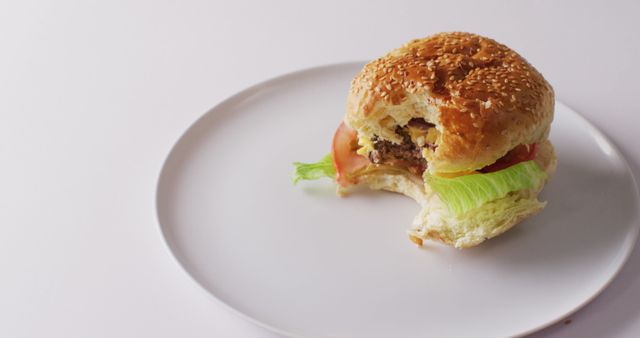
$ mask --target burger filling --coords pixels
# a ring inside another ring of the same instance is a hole
[[[405,126],[397,126],[395,130],[396,134],[402,138],[401,143],[395,143],[381,139],[376,136],[372,139],[373,149],[368,154],[368,158],[372,163],[389,165],[406,169],[414,174],[420,175],[427,169],[427,161],[423,158],[422,153],[423,148],[429,148],[435,150],[436,146],[437,132],[435,125],[425,121],[424,119],[414,118]]]
[[[425,151],[436,150],[439,134],[434,125],[422,119],[412,119],[404,126],[396,126],[394,130],[399,137],[399,142],[393,142],[374,135],[371,139],[358,135],[356,131],[341,123],[334,135],[331,154],[316,163],[295,163],[294,182],[317,179],[323,177],[333,178],[343,187],[358,183],[361,177],[378,173],[393,174],[403,174],[410,173],[431,183],[432,188],[440,193],[441,197],[457,213],[463,212],[481,202],[486,202],[509,192],[535,186],[545,175],[532,160],[536,157],[537,144],[523,144],[516,147],[494,163],[478,170],[434,175],[427,172],[428,163],[423,156]],[[490,195],[487,191],[494,191]]]

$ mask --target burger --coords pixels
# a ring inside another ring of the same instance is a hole
[[[337,182],[342,194],[351,186],[361,184],[406,195],[418,202],[422,208],[409,231],[409,239],[421,246],[424,240],[433,240],[459,248],[468,248],[503,233],[518,223],[542,210],[546,203],[539,200],[538,195],[555,170],[557,161],[552,144],[548,139],[554,108],[554,92],[550,85],[536,69],[517,53],[492,39],[469,33],[456,32],[438,34],[412,41],[365,65],[352,81],[347,101],[346,113],[333,138],[331,154],[316,163],[295,163],[294,182],[328,176]]]

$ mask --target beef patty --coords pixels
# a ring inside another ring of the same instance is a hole
[[[369,153],[369,158],[373,163],[380,164],[387,164],[398,167],[402,167],[415,174],[421,175],[427,167],[427,162],[422,156],[422,147],[413,143],[409,134],[406,130],[407,126],[402,127],[398,126],[395,131],[403,140],[398,144],[385,140],[379,139],[376,135],[373,139],[374,150]],[[425,130],[434,126],[433,124],[427,122],[422,119],[412,119],[408,124],[408,126]]]

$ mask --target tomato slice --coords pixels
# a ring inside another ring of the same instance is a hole
[[[357,170],[367,166],[370,162],[367,157],[357,154],[356,152],[358,148],[356,131],[352,129],[342,122],[334,134],[332,146],[332,157],[334,166],[336,170],[336,180],[341,186],[346,187],[351,184],[356,183],[354,180],[349,178],[349,175]]]
[[[495,172],[509,167],[515,164],[526,161],[532,160],[535,158],[537,150],[537,144],[533,143],[535,144],[527,145],[522,144],[517,146],[506,154],[506,155],[499,159],[494,163],[483,168],[479,171],[483,173]]]

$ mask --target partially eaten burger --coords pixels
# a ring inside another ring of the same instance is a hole
[[[421,246],[426,238],[460,248],[472,247],[509,229],[524,219],[542,210],[546,204],[536,198],[556,168],[556,156],[548,137],[554,109],[554,90],[538,71],[516,52],[491,39],[468,33],[442,33],[425,38],[414,40],[367,64],[353,80],[348,98],[346,113],[334,136],[331,154],[316,163],[295,163],[294,182],[327,176],[336,180],[340,192],[352,185],[364,184],[373,188],[401,193],[415,199],[422,207],[409,232],[410,239]]]

